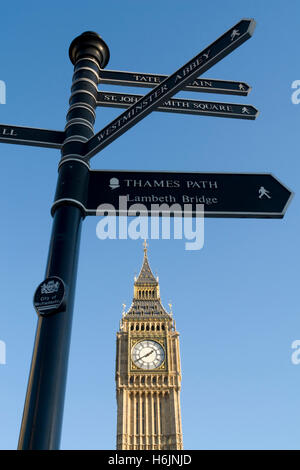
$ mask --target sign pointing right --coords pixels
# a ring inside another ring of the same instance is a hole
[[[153,88],[167,78],[167,75],[161,75],[149,73],[144,73],[117,71],[104,69],[100,71],[100,82],[104,84],[108,84],[125,86],[140,87]],[[224,94],[246,96],[250,93],[251,87],[247,83],[243,82],[209,79],[211,78],[202,78],[200,79],[195,79],[182,89],[186,91],[199,92]]]
[[[133,204],[143,205],[144,209],[138,208],[141,215],[150,215],[157,205],[170,216],[170,209],[178,216],[184,215],[196,216],[196,204],[204,204],[204,217],[257,218],[282,218],[292,197],[293,193],[271,174],[241,173],[183,173],[177,172],[102,170],[94,170],[90,172],[88,200],[86,210],[87,215],[96,215],[98,207],[102,204],[109,204],[113,212],[108,215],[127,215],[128,208]],[[126,200],[126,208],[121,204],[120,197]]]
[[[227,103],[211,102],[186,99],[170,98],[155,109],[154,111],[169,112],[175,113],[199,115],[219,117],[235,118],[253,120],[257,118],[258,110],[251,105],[244,105],[232,103]],[[97,101],[97,106],[110,107],[129,108],[131,104],[138,101],[141,97],[141,95],[107,92],[98,92]]]
[[[93,156],[104,148],[151,112],[162,103],[182,89],[195,78],[206,71],[252,36],[255,26],[255,21],[252,19],[243,19],[225,33],[191,60],[155,87],[154,89],[144,96],[103,129],[88,140],[84,145],[84,158],[88,160]]]

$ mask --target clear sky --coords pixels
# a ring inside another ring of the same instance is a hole
[[[195,99],[252,104],[261,112],[256,121],[158,113],[153,113],[92,159],[94,169],[165,170],[180,171],[271,173],[296,193],[283,219],[205,219],[205,246],[199,251],[185,251],[184,240],[149,240],[149,259],[152,270],[159,275],[162,300],[165,307],[171,301],[180,337],[182,368],[182,414],[184,449],[300,449],[299,408],[300,365],[292,364],[292,342],[300,338],[299,278],[299,138],[300,106],[292,103],[292,82],[300,78],[299,41],[299,1],[220,1],[208,2],[172,0],[146,2],[141,0],[39,2],[29,0],[25,2],[4,2],[1,7],[0,52],[0,79],[6,83],[6,104],[0,104],[0,123],[60,130],[64,128],[73,69],[68,56],[69,43],[86,29],[98,32],[109,45],[111,57],[107,69],[171,74],[241,19],[255,18],[257,26],[253,37],[206,73],[205,77],[248,82],[253,88],[248,97],[184,93],[177,95]],[[50,209],[54,195],[60,154],[58,150],[0,144],[0,199],[1,203],[0,264],[1,305],[0,338],[6,345],[6,364],[0,364],[0,449],[15,449],[17,445],[37,320],[32,301],[34,291],[44,277],[52,219]],[[116,432],[115,365],[115,338],[124,303],[129,307],[132,299],[134,275],[140,270],[143,254],[142,240],[99,240],[96,235],[97,217],[88,217],[83,223],[61,449],[114,449]],[[95,129],[99,130],[122,111],[116,109],[98,109]],[[101,89],[131,93],[145,91],[105,85]]]

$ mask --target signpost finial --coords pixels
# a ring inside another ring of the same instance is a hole
[[[103,39],[96,32],[90,31],[86,31],[80,35],[75,38],[72,42],[69,49],[69,55],[71,62],[75,65],[76,61],[81,58],[92,57],[98,62],[100,68],[104,68],[107,64],[109,60],[110,56],[109,48]]]

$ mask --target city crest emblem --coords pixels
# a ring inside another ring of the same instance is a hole
[[[43,316],[47,316],[56,313],[61,312],[65,308],[66,292],[66,288],[63,280],[55,276],[47,278],[42,282],[40,284],[36,290],[34,296],[34,306],[38,314]]]
[[[53,281],[55,280],[50,280],[49,282],[45,283],[41,286],[41,293],[44,294],[48,294],[57,292],[59,288],[59,281],[55,282]]]

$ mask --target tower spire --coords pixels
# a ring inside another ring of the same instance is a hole
[[[142,315],[149,314],[163,316],[169,316],[169,314],[162,305],[160,297],[160,291],[158,278],[154,276],[149,264],[148,255],[148,244],[146,238],[143,243],[144,256],[142,266],[138,276],[135,276],[134,281],[134,294],[132,303],[125,315]]]
[[[149,264],[148,255],[148,244],[146,238],[143,243],[144,249],[144,257],[142,267],[138,276],[135,280],[135,286],[145,284],[149,285],[150,284],[154,286],[157,286],[158,284],[157,280],[153,274]]]

